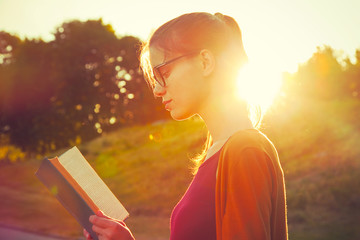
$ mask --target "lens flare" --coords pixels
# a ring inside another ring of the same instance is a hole
[[[239,74],[237,85],[238,89],[238,97],[246,100],[249,104],[253,105],[257,105],[261,107],[263,113],[265,113],[272,104],[274,99],[278,93],[281,86],[281,72],[277,71],[277,68],[273,67],[269,63],[265,64],[261,64],[249,63],[243,67]]]

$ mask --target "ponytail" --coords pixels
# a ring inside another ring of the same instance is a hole
[[[242,34],[239,26],[235,19],[227,15],[223,15],[223,14],[218,12],[213,15],[216,17],[221,21],[228,27],[229,31],[229,41],[233,46],[232,50],[230,51],[235,51],[234,54],[236,58],[235,61],[239,63],[239,69],[243,64],[247,63],[248,59],[247,55],[244,49],[242,38]]]

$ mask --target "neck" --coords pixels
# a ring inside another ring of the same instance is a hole
[[[199,114],[204,121],[212,137],[214,143],[218,141],[222,141],[227,139],[236,132],[240,130],[249,129],[253,129],[253,126],[247,114],[246,105],[240,101],[236,99],[236,97],[228,95],[216,98],[211,98],[216,100],[207,104]]]

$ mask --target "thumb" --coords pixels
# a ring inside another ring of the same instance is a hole
[[[109,219],[119,223],[123,226],[126,227],[126,225],[123,221],[111,218],[112,217],[107,216],[100,210],[99,209],[96,213],[97,216],[107,218],[105,219]]]
[[[101,217],[110,218],[104,214],[101,210],[98,210],[96,213],[97,216]]]
[[[96,214],[98,217],[102,217],[108,219],[113,220],[115,220],[110,217],[104,214],[103,211],[99,210],[96,212]]]

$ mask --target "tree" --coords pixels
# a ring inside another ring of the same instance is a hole
[[[344,75],[344,77],[346,80],[345,88],[348,96],[355,98],[360,100],[360,50],[356,50],[355,57],[356,57],[356,61],[353,65],[349,59],[347,59],[347,65],[346,71]]]
[[[101,19],[83,22],[73,21],[62,24],[55,32],[55,39],[49,43],[41,40],[32,40],[16,41],[16,37],[3,34],[8,42],[12,41],[16,50],[11,55],[7,54],[6,64],[1,64],[0,72],[2,80],[1,85],[3,90],[1,111],[0,128],[7,131],[10,136],[11,143],[16,145],[28,151],[42,153],[86,141],[99,135],[104,131],[110,131],[121,126],[136,123],[144,123],[165,117],[164,110],[159,111],[161,103],[153,101],[152,93],[148,88],[139,69],[138,50],[141,43],[139,39],[129,36],[118,38],[110,25],[104,25]],[[4,44],[3,49],[11,49]]]
[[[302,96],[303,97],[326,100],[332,99],[343,96],[344,92],[343,85],[341,77],[343,72],[343,68],[336,57],[333,49],[328,46],[318,47],[317,50],[309,60],[304,64],[300,65],[298,71],[293,75],[288,75],[283,85],[283,91],[287,93],[287,95],[292,95],[298,97]]]

